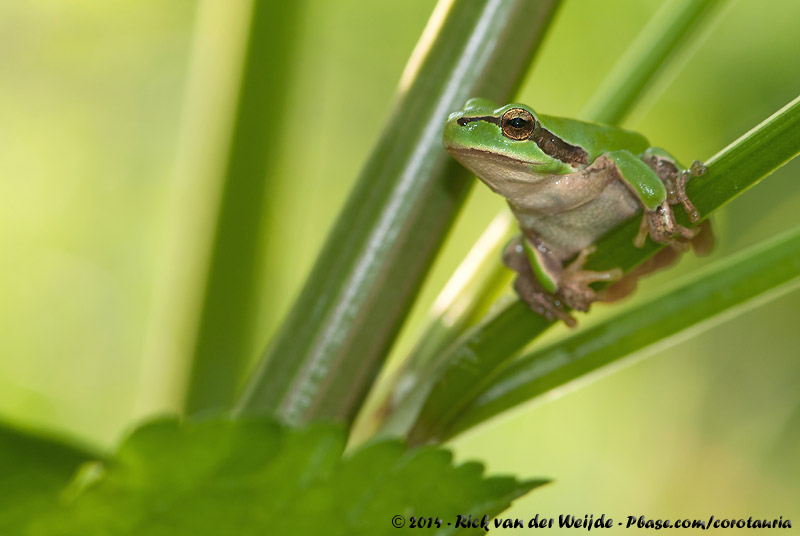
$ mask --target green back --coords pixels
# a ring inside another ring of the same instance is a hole
[[[603,153],[616,150],[627,150],[634,154],[641,154],[649,147],[649,143],[645,137],[637,133],[615,127],[545,115],[537,115],[542,126],[568,143],[582,147],[587,151],[590,162]]]

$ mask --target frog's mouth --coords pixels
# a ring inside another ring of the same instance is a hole
[[[507,168],[519,168],[520,171],[524,171],[529,173],[534,170],[540,162],[522,159],[496,152],[473,148],[467,148],[454,145],[446,145],[445,147],[453,156],[466,167],[472,170],[476,167],[493,169],[498,167]]]
[[[484,182],[495,190],[493,183],[498,182],[521,184],[530,184],[540,181],[550,173],[537,173],[536,168],[541,162],[523,160],[499,153],[473,148],[454,147],[446,147],[454,158],[480,178]]]

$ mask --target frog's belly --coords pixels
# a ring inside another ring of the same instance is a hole
[[[522,228],[527,231],[531,231],[540,237],[553,252],[562,259],[566,259],[594,242],[602,235],[623,221],[631,217],[640,207],[639,201],[621,181],[615,180],[609,182],[602,192],[591,200],[579,206],[565,211],[545,214],[538,211],[524,211],[514,210]]]

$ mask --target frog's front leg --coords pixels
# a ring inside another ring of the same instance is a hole
[[[519,236],[510,242],[504,252],[503,259],[506,265],[518,274],[513,286],[522,299],[535,311],[552,320],[558,318],[573,328],[576,324],[575,319],[564,310],[564,305],[579,311],[587,311],[591,303],[602,299],[602,295],[588,285],[597,281],[612,282],[622,278],[622,271],[618,268],[606,271],[591,271],[582,269],[588,257],[595,250],[594,246],[584,248],[572,262],[564,266],[562,259],[558,258],[539,236]]]
[[[681,204],[692,222],[697,223],[700,218],[700,214],[689,199],[686,193],[686,185],[691,178],[702,175],[706,172],[706,166],[698,160],[694,161],[689,169],[680,169],[676,159],[660,148],[651,147],[643,154],[642,159],[659,177],[665,185],[667,192],[667,198],[670,205]]]
[[[644,209],[643,219],[637,236],[634,240],[634,245],[642,248],[648,233],[654,241],[669,245],[676,249],[682,250],[688,248],[688,241],[696,235],[695,231],[677,224],[671,205],[681,202],[692,220],[699,219],[699,215],[685,194],[685,186],[693,171],[679,172],[673,160],[669,160],[657,149],[644,155],[644,160],[626,150],[613,151],[606,154],[616,165],[619,177],[639,199]],[[698,162],[692,168],[698,174],[704,172],[704,166]]]
[[[634,245],[639,248],[643,247],[645,240],[648,235],[656,242],[669,245],[673,248],[682,251],[688,250],[689,242],[695,235],[694,231],[676,223],[673,210],[666,199],[653,211],[645,209],[637,236],[634,239]]]

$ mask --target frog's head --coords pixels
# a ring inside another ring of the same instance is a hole
[[[542,125],[535,111],[526,105],[513,103],[498,107],[488,99],[474,98],[466,102],[463,109],[450,115],[445,125],[443,139],[445,148],[463,165],[469,169],[501,195],[509,197],[506,186],[518,186],[540,180],[542,176],[566,174],[574,171],[576,163],[562,160],[551,150],[547,151],[551,135]]]

